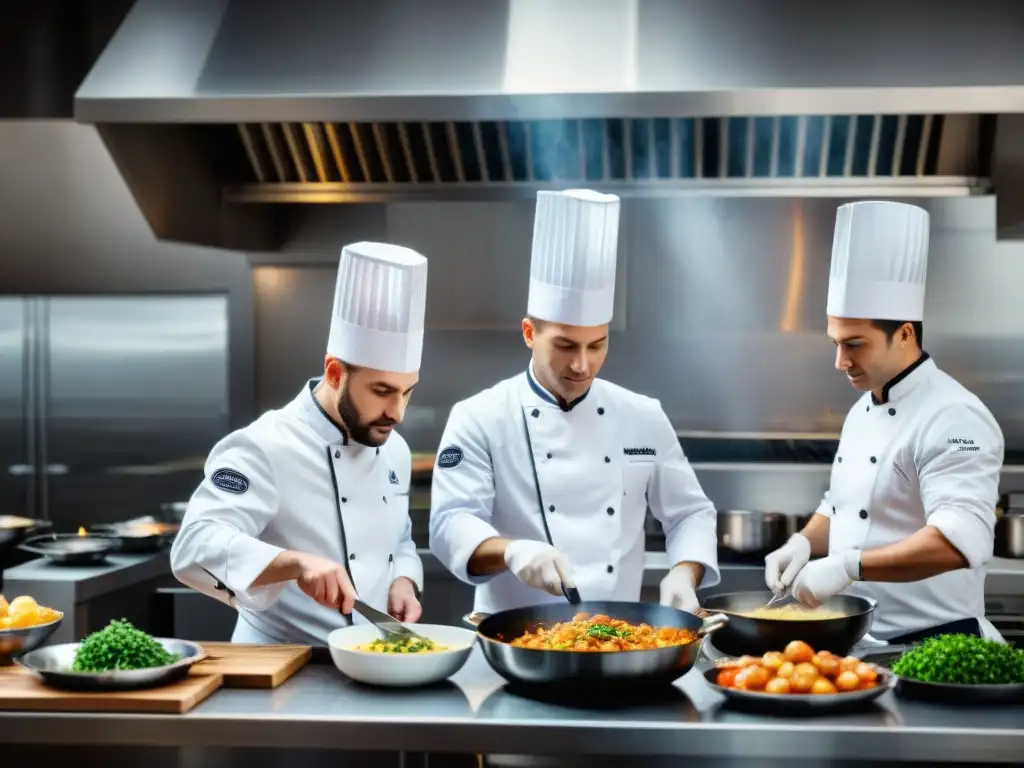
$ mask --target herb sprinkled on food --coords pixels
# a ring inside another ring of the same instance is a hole
[[[93,673],[117,670],[137,670],[169,665],[177,661],[163,646],[146,633],[136,628],[126,620],[113,620],[107,627],[89,635],[84,639],[77,650],[72,668],[73,672]]]
[[[604,624],[593,624],[587,630],[587,634],[591,637],[602,639],[609,639],[613,637],[627,637],[631,633],[625,629],[620,629]]]
[[[1024,683],[1024,651],[999,642],[969,635],[951,634],[930,638],[904,653],[892,666],[892,671],[900,677],[924,682],[967,685]]]
[[[449,650],[444,646],[440,645],[427,638],[418,638],[407,636],[390,635],[386,638],[379,638],[357,648],[357,650],[380,653],[392,653],[405,654]]]

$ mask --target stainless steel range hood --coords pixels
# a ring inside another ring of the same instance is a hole
[[[252,204],[374,202],[411,197],[500,198],[533,194],[540,187],[581,183],[630,195],[683,194],[857,196],[944,196],[988,193],[995,114],[1024,112],[1024,57],[1018,55],[1024,5],[1017,0],[987,0],[926,6],[916,0],[869,0],[847,5],[803,0],[429,0],[174,0],[139,0],[76,94],[76,120],[96,124],[158,235],[232,246],[272,247],[275,231],[254,226]],[[216,220],[197,211],[197,200],[220,203]]]

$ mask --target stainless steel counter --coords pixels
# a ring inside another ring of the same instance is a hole
[[[13,713],[0,713],[0,744],[149,745],[156,747],[245,747],[553,755],[662,755],[739,759],[802,758],[825,761],[846,758],[908,762],[1019,763],[1024,750],[1024,707],[944,707],[902,701],[889,694],[861,713],[800,719],[752,715],[727,708],[695,670],[676,683],[666,701],[617,706],[612,702],[581,701],[570,704],[521,698],[507,690],[503,680],[491,671],[477,649],[465,667],[445,685],[427,690],[389,690],[364,687],[347,680],[330,666],[312,665],[275,691],[223,690],[185,716]]]

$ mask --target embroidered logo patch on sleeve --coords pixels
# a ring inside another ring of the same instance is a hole
[[[249,488],[249,480],[242,474],[234,470],[226,468],[222,468],[214,472],[211,478],[213,485],[220,489],[231,493],[240,494],[245,493]]]
[[[451,469],[456,467],[463,461],[464,453],[460,447],[452,445],[445,448],[438,454],[437,464],[440,468],[447,469]]]

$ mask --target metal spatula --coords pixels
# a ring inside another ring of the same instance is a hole
[[[388,614],[373,608],[357,598],[354,606],[357,611],[380,630],[385,637],[394,636],[411,640],[426,640],[424,638]]]

